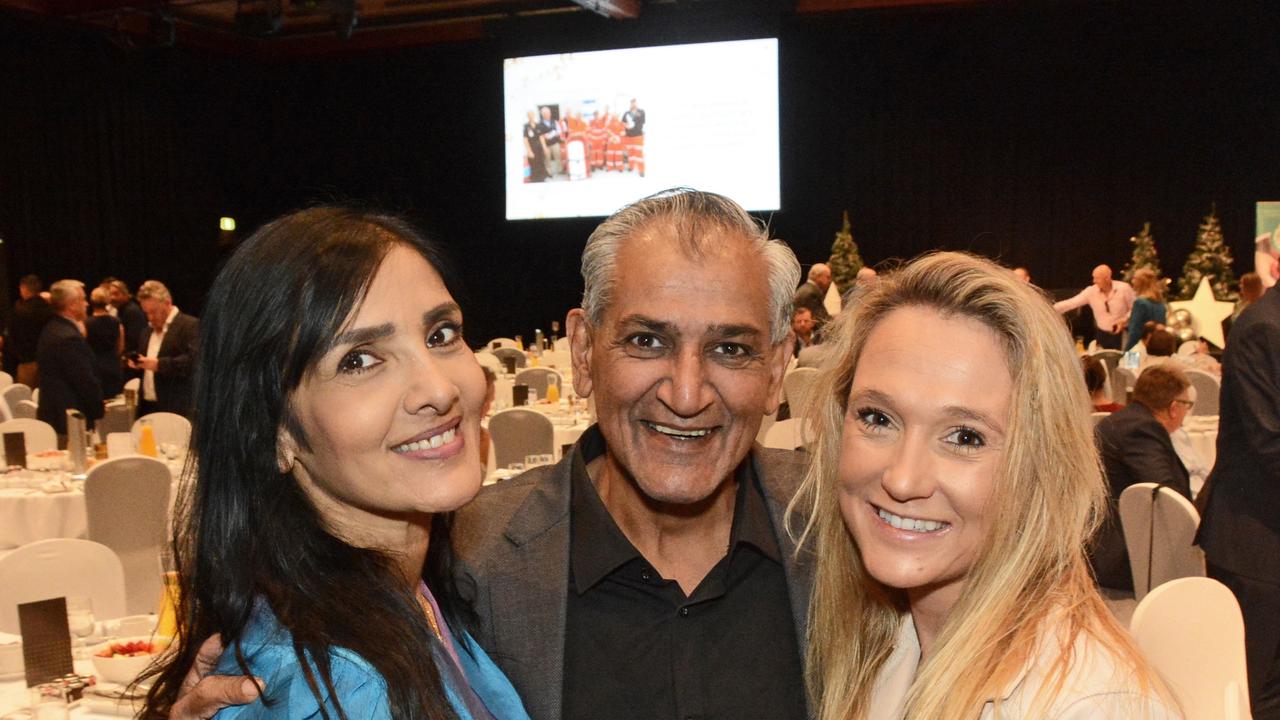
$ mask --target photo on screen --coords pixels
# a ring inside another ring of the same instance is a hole
[[[504,98],[506,214],[508,220],[605,216],[631,201],[665,188],[682,185],[725,194],[751,210],[777,210],[780,206],[777,40],[773,38],[509,58],[504,61]]]

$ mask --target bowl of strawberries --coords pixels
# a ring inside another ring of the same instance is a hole
[[[102,643],[91,648],[91,658],[98,676],[102,681],[126,685],[132,682],[157,656],[166,650],[171,639],[167,637],[136,636],[115,639],[111,641]]]

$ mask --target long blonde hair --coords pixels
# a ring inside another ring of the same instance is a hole
[[[1155,302],[1163,302],[1165,285],[1155,270],[1147,267],[1137,269],[1132,278],[1132,286],[1137,296],[1145,298]]]
[[[792,508],[810,508],[801,541],[813,543],[817,561],[808,633],[807,680],[820,720],[856,720],[867,717],[872,686],[895,644],[906,602],[904,591],[882,585],[868,575],[840,514],[836,486],[843,423],[855,368],[871,331],[894,309],[911,306],[934,307],[946,316],[973,317],[992,329],[1000,339],[1014,382],[1006,446],[988,511],[993,514],[991,530],[931,654],[921,666],[907,696],[905,718],[977,718],[988,698],[997,698],[1035,655],[1049,617],[1063,652],[1037,702],[1047,708],[1074,661],[1070,648],[1080,633],[1089,633],[1134,671],[1145,691],[1158,682],[1097,593],[1083,549],[1103,516],[1107,494],[1093,438],[1088,397],[1064,322],[1039,292],[994,263],[970,255],[949,252],[926,255],[887,275],[827,328],[827,343],[832,347],[806,414],[815,424],[814,460]]]

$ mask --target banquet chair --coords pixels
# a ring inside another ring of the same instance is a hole
[[[773,423],[765,435],[762,445],[769,448],[792,450],[799,449],[813,440],[813,432],[809,422],[805,419],[795,417]]]
[[[37,387],[32,390],[31,399],[30,397],[31,402],[38,406],[40,395],[40,388]]]
[[[497,357],[487,350],[475,351],[476,360],[481,366],[489,368],[498,374],[504,373],[504,368],[502,362]]]
[[[1219,415],[1220,381],[1211,374],[1202,370],[1192,369],[1186,369],[1185,373],[1195,389],[1196,393],[1196,399],[1195,404],[1191,411],[1192,415],[1202,416],[1207,415]]]
[[[132,390],[135,392],[141,392],[141,379],[135,377],[125,382],[123,386],[123,390]]]
[[[13,384],[14,380],[11,374],[4,372],[0,371],[0,389],[7,387]]]
[[[568,352],[571,348],[570,340],[566,337],[563,337],[556,339],[553,345],[555,351]]]
[[[529,454],[554,454],[554,427],[550,419],[538,412],[522,408],[512,408],[497,412],[490,418],[488,427],[495,456],[495,464],[497,468],[507,468],[513,463],[523,463]]]
[[[17,401],[25,400],[30,400],[32,396],[31,388],[24,384],[20,383],[15,383],[4,388],[0,393],[0,398],[2,398],[7,411],[11,417],[16,417],[15,413]]]
[[[1128,368],[1118,367],[1109,372],[1109,376],[1111,384],[1112,396],[1112,401],[1121,405],[1126,405],[1128,401],[1128,392],[1131,391],[1136,383],[1137,377],[1134,371]]]
[[[565,350],[548,350],[543,353],[541,360],[543,366],[563,369],[567,369],[571,367],[571,356],[569,351]]]
[[[35,401],[31,400],[19,400],[14,410],[14,419],[35,419],[37,415],[37,405]]]
[[[492,349],[504,348],[521,349],[514,339],[502,337],[498,338],[495,338],[485,343],[485,347]]]
[[[563,390],[563,383],[560,375],[555,369],[544,367],[522,369],[515,375],[514,382],[518,384],[523,384],[529,386],[531,391],[540,399],[546,399],[548,386],[554,384],[558,389]]]
[[[806,367],[802,368],[798,367],[787,372],[783,378],[784,395],[792,418],[800,417],[805,414],[810,391],[819,371],[815,368]]]
[[[1121,494],[1119,502],[1119,516],[1129,556],[1131,573],[1134,585],[1134,598],[1139,602],[1153,589],[1168,581],[1186,577],[1203,577],[1206,572],[1203,551],[1193,544],[1199,521],[1199,515],[1190,501],[1172,489],[1152,483],[1137,483],[1125,489]]]
[[[1141,651],[1174,693],[1187,720],[1243,720],[1249,717],[1244,628],[1240,608],[1232,592],[1224,585],[1210,578],[1194,577],[1174,580],[1154,589],[1137,606],[1130,624],[1131,634]]]
[[[136,447],[141,435],[141,429],[145,421],[152,425],[157,445],[168,443],[186,449],[189,445],[192,428],[190,421],[181,415],[165,412],[152,412],[135,421],[131,429]]]
[[[96,619],[114,619],[126,615],[124,574],[120,560],[110,548],[90,540],[59,538],[28,543],[0,558],[0,632],[20,633],[17,604],[53,598],[82,596],[90,598]]]
[[[89,539],[109,547],[119,558],[124,570],[127,614],[146,614],[156,612],[162,588],[161,576],[162,572],[161,555],[167,536],[166,530],[172,479],[167,466],[159,460],[143,456],[127,456],[101,462],[88,471],[84,487]]]
[[[0,434],[22,432],[25,437],[25,449],[28,454],[58,449],[56,432],[52,426],[42,421],[32,418],[14,418],[0,423]]]
[[[1180,344],[1176,351],[1178,355],[1186,356],[1195,354],[1198,347],[1198,340],[1188,340]]]
[[[527,358],[524,352],[513,347],[501,347],[491,350],[490,352],[504,362],[506,358],[514,358],[516,369],[527,367]]]

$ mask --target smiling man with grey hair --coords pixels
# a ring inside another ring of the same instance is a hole
[[[460,513],[454,530],[458,555],[474,588],[481,621],[477,636],[512,681],[534,719],[713,717],[803,718],[807,714],[799,659],[809,590],[808,568],[784,530],[783,515],[803,469],[795,454],[752,446],[763,416],[777,407],[780,382],[790,356],[790,298],[800,273],[794,254],[732,200],[709,193],[676,188],[618,210],[594,231],[583,253],[584,301],[567,316],[576,391],[595,400],[598,421],[560,462],[491,487]]]

